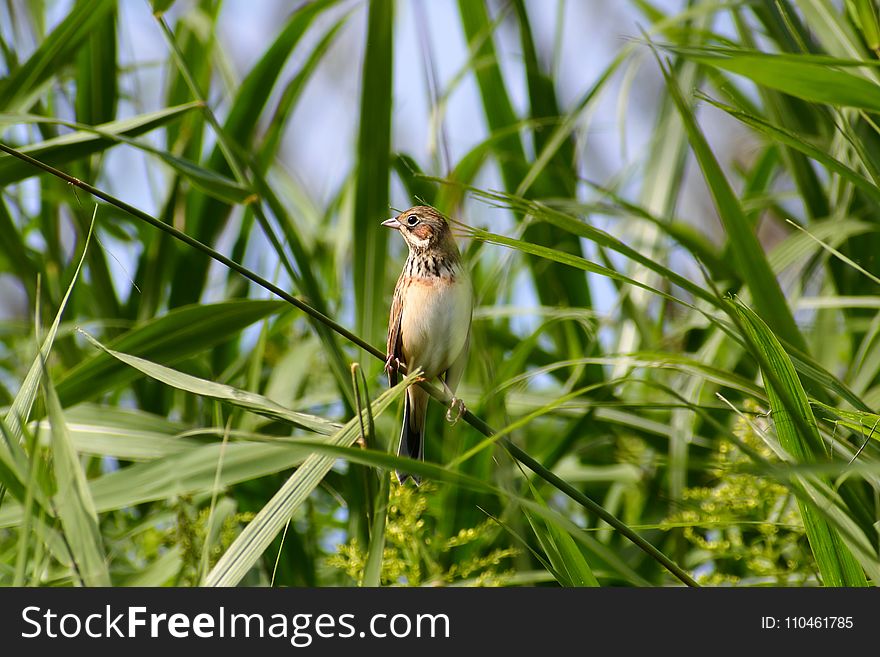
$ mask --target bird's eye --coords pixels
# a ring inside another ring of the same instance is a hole
[[[407,218],[407,224],[411,227],[413,227],[419,223],[419,217],[416,215],[412,215]]]

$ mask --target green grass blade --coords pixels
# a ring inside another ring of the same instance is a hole
[[[174,4],[176,0],[151,0],[151,4],[153,13],[157,15],[161,15],[168,11]]]
[[[334,434],[339,429],[339,425],[319,417],[290,410],[261,395],[197,377],[168,368],[148,360],[110,349],[85,333],[87,339],[95,346],[110,356],[150,377],[167,385],[201,396],[223,401],[256,413],[275,419],[279,419],[304,429],[326,435]]]
[[[126,144],[157,157],[196,188],[208,195],[231,204],[252,202],[256,198],[250,189],[225,176],[202,167],[189,160],[129,137],[148,132],[159,127],[166,127],[184,111],[202,106],[200,101],[102,126],[93,126],[30,115],[9,115],[9,121],[28,122],[63,125],[79,132],[21,149],[25,152],[53,161],[57,164],[78,159],[93,152],[103,151],[118,143]],[[95,140],[86,139],[87,134],[95,135]],[[18,178],[12,178],[9,182],[16,182]],[[0,115],[1,121],[6,115]]]
[[[537,54],[527,9],[523,0],[514,0],[513,5],[518,23],[530,103],[530,118],[537,121],[549,119],[559,120],[560,112],[553,79],[543,71]],[[558,142],[554,148],[546,149],[551,136],[540,124],[533,132],[533,136],[536,152],[546,152],[551,157],[544,163],[550,175],[542,175],[543,170],[532,168],[528,174],[538,173],[543,185],[552,180],[554,196],[572,196],[575,191],[576,175],[573,167],[574,159],[574,142],[570,135]],[[522,182],[516,192],[523,194]],[[600,79],[601,84],[606,78],[604,74]]]
[[[0,150],[47,172],[105,201],[170,236],[218,262],[258,285],[264,289],[315,319],[323,323],[337,333],[384,362],[385,358],[384,351],[380,350],[326,315],[318,311],[301,299],[294,296],[243,266],[174,227],[95,187],[79,180],[63,172],[48,166],[0,143]]]
[[[86,477],[66,427],[64,415],[56,393],[47,376],[44,380],[50,429],[54,474],[58,490],[53,499],[76,569],[85,586],[110,586],[111,582],[98,519]]]
[[[361,587],[377,587],[381,585],[381,574],[383,563],[388,502],[392,475],[380,469],[378,473],[381,477],[375,499],[372,522],[370,530],[370,541]]]
[[[596,274],[646,290],[674,302],[689,305],[683,300],[675,297],[664,291],[641,282],[607,267],[592,262],[584,258],[570,254],[566,252],[542,246],[523,240],[519,240],[477,229],[472,229],[471,234],[474,239],[504,246],[528,254],[553,261],[573,268]],[[650,261],[652,269],[657,269],[670,272],[674,279],[682,279],[682,287],[696,296],[715,305],[719,304],[718,300],[709,292],[658,264]]]
[[[254,186],[269,208],[280,226],[297,268],[287,268],[297,286],[319,312],[327,313],[327,304],[324,291],[313,269],[314,258],[307,247],[306,242],[294,218],[289,215],[280,199],[272,189],[262,173],[254,170]],[[346,385],[348,374],[346,357],[335,334],[327,325],[310,317],[310,322],[326,350],[327,362],[337,382],[338,388],[352,409],[354,402],[350,386]],[[283,262],[289,258],[285,252],[279,250],[278,255]]]
[[[516,191],[528,176],[529,168],[521,138],[512,128],[520,123],[512,106],[493,41],[493,33],[502,19],[490,20],[485,3],[466,0],[459,0],[458,6],[463,29],[473,54],[471,63],[480,91],[484,113],[490,136],[499,135],[498,139],[491,142],[506,189],[510,192]],[[592,300],[586,277],[565,267],[554,265],[542,267],[530,262],[532,275],[539,297],[544,305],[561,305],[583,307],[592,307]],[[571,235],[560,233],[545,225],[536,224],[527,226],[524,238],[528,241],[578,256],[582,253],[580,245]],[[572,162],[566,162],[562,172],[544,168],[531,185],[531,194],[540,197],[564,196],[567,192],[567,184],[562,182],[562,178],[572,178]],[[533,110],[542,113],[549,111],[551,102],[539,96],[547,91],[546,84],[534,81],[536,71],[532,71]],[[552,336],[561,348],[584,348],[579,344],[567,345],[568,337],[562,331],[553,331]],[[601,378],[601,371],[589,371],[590,378]],[[557,148],[564,148],[567,140],[561,138],[557,143]],[[520,14],[520,23],[528,24],[527,16]],[[562,159],[555,159],[555,163],[563,166]]]
[[[357,156],[352,244],[356,245],[352,252],[356,321],[357,330],[368,341],[374,343],[380,341],[385,331],[387,312],[382,284],[385,278],[388,230],[378,224],[389,216],[389,189],[391,158],[391,127],[394,0],[372,0],[369,4],[366,42],[369,46],[364,53]]]
[[[338,2],[335,0],[318,0],[300,7],[295,10],[279,36],[266,50],[262,57],[250,71],[239,87],[232,106],[223,127],[224,135],[242,148],[249,143],[257,127],[257,120],[263,110],[288,58],[317,16]],[[218,148],[211,156],[211,169],[218,170],[223,168],[220,161],[222,154]]]
[[[250,165],[258,194],[263,197],[282,226],[298,266],[299,273],[292,265],[261,204],[255,203],[251,209],[254,215],[246,214],[242,233],[248,233],[251,216],[256,218],[286,271],[296,285],[300,287],[322,313],[326,310],[322,292],[312,272],[311,263],[298,230],[288,216],[282,204],[267,183],[260,164],[249,163],[243,153],[244,149],[227,134],[228,127],[236,132],[242,129],[253,131],[253,126],[242,126],[234,105],[225,128],[221,127],[210,107],[206,107],[206,117],[218,137],[215,155],[224,159],[216,165],[232,171],[239,183],[250,186],[244,170]],[[273,60],[272,55],[282,63],[317,13],[333,3],[317,2],[295,13],[290,24],[250,74],[247,80],[271,79],[273,84],[277,73],[265,68]],[[330,331],[318,322],[312,322],[329,352],[331,369],[347,404],[347,408],[351,407],[351,397],[347,386],[342,351]],[[183,54],[166,23],[160,18],[160,25],[167,37],[181,74],[198,100],[205,100]],[[182,289],[187,294],[195,289],[191,283],[199,283],[204,273],[198,271],[188,273],[189,279],[175,283],[170,304],[176,306],[175,294]],[[234,249],[243,252],[248,238],[242,234]],[[252,108],[261,112],[264,103]],[[302,75],[309,75],[308,63]],[[220,223],[215,221],[212,230],[216,230]],[[249,131],[247,140],[253,136]]]
[[[317,452],[385,470],[403,470],[430,480],[446,483],[469,490],[493,495],[509,500],[548,522],[554,523],[620,575],[623,580],[638,586],[649,586],[649,582],[639,575],[614,553],[560,513],[510,491],[497,488],[486,481],[434,463],[397,456],[384,452],[344,446],[331,442],[316,442],[312,440],[302,440],[297,443],[309,447]],[[621,522],[611,518],[618,528]],[[688,579],[679,568],[681,576]]]
[[[550,561],[556,573],[566,579],[560,585],[576,587],[597,587],[599,584],[590,566],[570,534],[556,525],[552,520],[547,520],[544,527],[535,519],[529,517],[530,522]],[[531,492],[539,505],[547,507],[546,503],[535,488],[530,484]]]
[[[33,304],[36,299],[36,284],[38,276],[44,281],[44,258],[34,249],[27,245],[11,214],[5,198],[0,198],[0,233],[5,237],[0,242],[0,269],[15,276],[22,284],[27,291],[29,299]]]
[[[756,116],[711,99],[707,98],[710,103],[746,125],[778,142],[795,149],[826,167],[828,170],[838,174],[867,194],[876,201],[880,201],[880,189],[871,181],[858,172],[811,143],[794,132],[785,128],[773,124],[761,117]]]
[[[51,352],[61,319],[86,257],[94,223],[94,213],[92,222],[73,276],[47,334],[5,417],[2,428],[3,438],[0,442],[0,459],[3,463],[1,469],[8,484],[13,485],[12,492],[23,502],[30,499],[38,504],[39,511],[51,517],[53,513],[51,504],[44,496],[37,482],[30,480],[28,458],[20,444],[25,434],[25,427],[36,399],[47,361]],[[55,530],[48,526],[42,516],[36,519],[36,529],[54,554],[62,563],[71,564],[72,558],[69,549]],[[36,460],[36,455],[31,455],[32,462]]]
[[[850,9],[854,9],[857,25],[860,29],[865,39],[866,45],[872,50],[876,52],[880,49],[880,24],[878,24],[877,8],[875,3],[871,0],[852,0],[847,3]]]
[[[218,49],[217,27],[218,15],[222,8],[220,4],[202,2],[199,7],[200,20],[196,21],[187,20],[184,14],[176,23],[175,39],[179,43],[185,59],[189,63],[195,79],[202,89],[208,89],[217,72],[214,64],[221,56],[222,51]],[[206,124],[204,113],[189,115],[181,122],[169,125],[166,131],[166,148],[171,151],[179,144],[184,145],[181,154],[191,161],[200,162],[204,155],[204,141]],[[185,79],[178,68],[170,67],[165,83],[164,106],[173,106],[192,101],[192,94]],[[162,18],[164,13],[154,13],[154,17]]]
[[[224,554],[208,575],[206,586],[236,586],[261,556],[270,543],[329,471],[335,459],[331,456],[312,454],[307,459],[259,512]],[[378,417],[390,404],[404,393],[415,377],[410,375],[396,386],[386,391],[371,404],[372,415]],[[362,418],[354,417],[338,432],[328,439],[328,445],[351,446],[359,435]]]
[[[53,166],[57,166],[78,160],[92,154],[103,151],[114,145],[123,141],[122,137],[131,138],[158,129],[179,118],[186,113],[201,106],[199,103],[190,103],[100,125],[92,129],[78,131],[21,148],[20,151]],[[36,169],[12,158],[2,157],[0,161],[0,184],[7,185],[26,179],[39,173]],[[18,114],[2,114],[0,118],[0,124],[10,124],[36,121],[50,123],[66,123],[54,120]]]
[[[210,494],[214,489],[215,483],[222,487],[229,487],[239,483],[251,481],[295,467],[307,457],[308,450],[292,444],[231,443],[225,446],[218,442],[148,463],[137,464],[103,476],[91,482],[92,492],[98,512],[105,512],[157,500],[168,500],[181,495]],[[223,466],[217,481],[217,464],[222,457]]]
[[[454,215],[461,204],[465,193],[474,182],[477,175],[481,171],[500,142],[511,134],[516,134],[524,124],[518,123],[513,126],[493,133],[462,156],[449,173],[445,179],[435,178],[424,176],[423,180],[432,183],[439,183],[436,199],[436,207],[442,211]]]
[[[75,103],[77,120],[82,123],[97,124],[109,122],[115,117],[118,95],[116,17],[118,10],[114,9],[104,14],[94,29],[90,31],[87,41],[78,54]]]
[[[474,55],[473,67],[483,102],[483,109],[490,133],[504,132],[504,137],[493,144],[506,186],[512,190],[525,175],[525,156],[521,140],[517,133],[506,133],[507,128],[518,123],[518,119],[513,109],[499,65],[492,37],[495,24],[490,20],[484,3],[467,0],[459,0],[458,4],[463,29]]]
[[[317,16],[335,4],[337,0],[319,0],[300,7],[293,13],[281,32],[240,84],[216,144],[205,167],[227,177],[237,168],[235,151],[249,152],[259,123],[259,119],[284,68],[285,62]],[[188,204],[187,232],[203,242],[213,243],[222,230],[231,209],[228,204],[208,196],[192,195]],[[208,267],[207,261],[186,261],[178,264],[170,303],[173,307],[195,302],[201,293]]]
[[[559,584],[560,586],[567,587],[577,586],[572,581],[564,560],[559,553],[553,540],[546,528],[540,520],[527,512],[524,513],[534,534],[538,542],[538,546],[540,550],[546,558],[541,557],[540,560],[548,571]]]
[[[704,51],[692,49],[678,52],[684,56],[700,63],[744,76],[758,84],[811,102],[828,104],[837,107],[852,107],[875,112],[880,111],[880,91],[875,82],[831,67],[829,61],[790,57],[763,53],[741,52],[733,50],[723,51]]]
[[[671,72],[663,62],[658,59],[667,87],[682,117],[693,150],[702,170],[720,218],[727,234],[734,262],[748,286],[758,312],[774,331],[790,344],[803,352],[807,352],[806,343],[795,322],[779,284],[768,264],[765,254],[739,202],[697,123],[692,111],[686,102]]]
[[[553,130],[551,134],[542,140],[542,147],[525,177],[519,184],[516,191],[518,195],[524,195],[541,174],[549,168],[551,175],[564,165],[571,167],[574,160],[569,147],[573,139],[573,135],[581,119],[593,102],[606,87],[614,74],[625,60],[625,52],[622,52],[614,59],[585,94],[578,101],[573,109],[561,119],[561,123]],[[539,132],[539,128],[535,128],[536,136]],[[551,162],[556,164],[551,169]]]
[[[531,215],[534,220],[549,223],[554,228],[594,242],[600,246],[609,248],[655,272],[698,298],[716,306],[720,303],[714,294],[687,278],[629,246],[609,233],[594,226],[568,211],[513,195],[470,188],[474,195],[494,205],[509,208],[513,211]],[[597,273],[641,287],[646,284],[609,269],[563,250],[542,246],[527,239],[518,240],[467,226],[458,226],[473,238],[503,245],[580,269]],[[652,287],[648,286],[649,291],[657,291]]]
[[[812,462],[825,452],[813,413],[792,362],[768,326],[753,312],[741,303],[734,303],[731,308],[731,315],[741,323],[749,346],[761,365],[773,415],[773,420],[781,446],[798,462]],[[830,586],[866,586],[864,572],[837,531],[826,522],[812,505],[800,502],[799,506],[812,550],[825,585]]]
[[[311,52],[307,61],[284,89],[273,114],[259,151],[258,159],[261,172],[265,174],[278,151],[284,132],[288,126],[289,120],[306,85],[311,80],[316,68],[324,61],[324,56],[329,47],[333,44],[339,31],[346,23],[348,19],[347,15],[329,29]]]
[[[764,108],[764,112],[770,120],[803,134],[821,133],[828,117],[823,108],[759,85],[758,90]],[[786,167],[794,180],[810,219],[824,218],[830,213],[831,201],[814,168],[802,154],[787,145],[781,152]],[[767,3],[757,11],[759,17],[779,41],[783,50],[797,54],[789,56],[797,58],[811,57],[805,54],[810,38],[792,8],[780,2],[771,6]],[[754,49],[756,45],[752,27],[746,23],[739,12],[734,10],[732,14],[743,45]],[[735,104],[754,114],[760,112],[743,93],[731,95]],[[733,82],[725,77],[718,87],[725,88],[735,88]],[[719,70],[708,67],[710,73],[717,81],[723,73]]]
[[[104,513],[149,502],[172,499],[176,496],[210,494],[214,489],[217,472],[217,465],[222,450],[223,466],[218,483],[222,487],[232,486],[238,483],[251,481],[289,469],[302,463],[314,449],[308,446],[300,446],[293,442],[284,445],[242,442],[231,443],[225,446],[218,442],[202,446],[147,463],[139,463],[93,479],[89,483],[96,511]],[[22,522],[22,506],[18,503],[9,503],[0,508],[0,527],[10,527]]]
[[[76,2],[70,11],[41,43],[35,52],[18,68],[8,77],[0,81],[0,109],[7,111],[23,111],[29,109],[44,88],[64,65],[75,59],[76,54],[89,37],[104,24],[104,17],[113,10],[116,4],[113,0],[94,0],[90,2]]]
[[[127,426],[118,424],[115,420],[123,421],[115,412],[114,407],[97,407],[84,404],[67,411],[64,416],[70,440],[75,450],[79,453],[102,457],[108,456],[127,461],[150,461],[198,447],[200,443],[194,440],[176,436],[184,429],[170,432],[147,429],[139,426]],[[87,408],[95,409],[94,418],[85,419],[80,412]],[[39,431],[50,429],[48,424],[41,422],[32,430]],[[150,414],[138,414],[146,417]]]
[[[173,310],[166,315],[138,326],[108,343],[110,349],[167,365],[191,355],[202,352],[235,336],[244,328],[284,308],[283,302],[264,300],[242,300],[192,306]],[[97,353],[63,374],[57,385],[58,395],[65,407],[93,398],[108,390],[137,378],[138,374],[106,353]]]
[[[44,363],[48,360],[58,329],[62,315],[72,292],[74,284],[77,280],[87,253],[91,234],[90,230],[85,242],[81,255],[69,286],[60,304],[59,308],[39,351],[17,393],[12,405],[6,415],[5,422],[11,433],[17,446],[23,435],[22,431],[23,423],[27,422],[39,389],[40,381],[43,375]]]
[[[3,509],[19,509],[15,524],[20,525],[19,547],[26,549],[26,542],[31,539],[29,527],[33,526],[35,535],[47,547],[54,558],[65,567],[69,567],[73,562],[68,545],[62,536],[52,525],[50,519],[54,518],[55,512],[47,490],[44,490],[45,479],[33,476],[41,462],[39,458],[27,459],[24,451],[13,437],[11,431],[0,418],[0,491],[4,494],[0,498],[0,502],[4,502]],[[5,493],[7,488],[18,501],[17,503],[7,503]],[[16,453],[22,457],[16,461],[10,452],[11,445],[15,445]],[[21,576],[25,567],[24,563],[17,564],[19,577]],[[29,436],[26,428],[22,432]]]
[[[613,205],[605,203],[585,206],[577,204],[583,213],[593,211],[600,214],[616,214],[625,218],[638,217],[650,222],[680,245],[705,266],[714,280],[738,281],[739,277],[728,262],[718,253],[716,248],[705,234],[691,224],[674,218],[662,218],[650,212],[645,208],[627,201],[611,190],[595,184],[588,183],[598,191],[612,199]]]

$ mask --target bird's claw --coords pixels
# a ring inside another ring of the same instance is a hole
[[[446,416],[446,420],[453,425],[457,423],[466,411],[466,407],[463,401],[459,398],[453,397],[450,406],[447,410]],[[453,410],[455,410],[455,414],[453,414]]]
[[[399,359],[392,355],[389,355],[385,362],[385,369],[386,373],[390,375],[398,371],[400,363]]]

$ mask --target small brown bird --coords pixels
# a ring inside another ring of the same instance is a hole
[[[453,395],[465,369],[469,343],[473,301],[471,282],[446,219],[430,206],[415,206],[395,217],[384,221],[382,225],[399,231],[409,247],[409,255],[396,285],[391,306],[387,345],[388,360],[386,366],[391,384],[396,383],[398,362],[405,364],[410,371],[420,367],[426,380],[438,377],[458,410],[458,417],[447,413],[447,419],[454,422],[464,411],[464,404]],[[423,460],[424,427],[429,394],[416,385],[407,388],[398,454]],[[402,484],[409,475],[398,471],[398,478]]]

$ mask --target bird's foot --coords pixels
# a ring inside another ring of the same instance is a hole
[[[450,407],[447,410],[446,417],[447,421],[453,425],[457,423],[467,410],[463,400],[460,399],[453,396]]]
[[[398,372],[400,367],[401,363],[399,359],[393,355],[389,355],[385,362],[385,369],[386,373],[390,376],[393,374]]]

